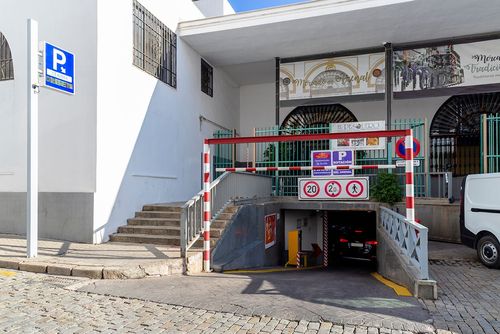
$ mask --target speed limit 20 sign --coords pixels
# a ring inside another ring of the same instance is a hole
[[[347,178],[344,177],[340,178],[309,178],[299,179],[299,200],[369,200],[369,183],[367,177],[355,177]]]

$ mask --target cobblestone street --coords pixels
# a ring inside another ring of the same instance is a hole
[[[433,261],[430,267],[432,276],[438,281],[439,297],[437,301],[426,301],[425,303],[434,321],[434,326],[438,329],[438,333],[444,330],[448,330],[457,333],[491,334],[500,333],[500,270],[494,270],[488,269],[476,261],[462,261],[444,260],[442,261]]]
[[[389,329],[359,326],[345,326],[335,325],[330,322],[291,321],[263,316],[246,316],[223,312],[216,312],[139,300],[87,293],[74,291],[73,287],[77,287],[85,281],[36,274],[17,272],[12,276],[6,276],[9,272],[4,271],[0,278],[0,315],[0,331],[16,333],[261,333],[328,333],[365,334],[392,333]],[[392,334],[411,333],[394,330]]]
[[[83,286],[102,282],[4,270],[0,272],[0,331],[11,333],[221,333],[293,333],[406,334],[411,332],[394,329],[348,325],[340,325],[322,321],[292,321],[275,317],[244,315],[226,312],[209,311],[197,308],[177,306],[157,302],[76,291]],[[435,301],[426,301],[425,305],[431,314],[438,333],[491,334],[500,333],[500,271],[487,269],[475,261],[433,261],[430,267],[433,275],[439,282],[439,299]]]

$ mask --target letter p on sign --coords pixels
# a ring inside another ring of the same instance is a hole
[[[345,151],[339,151],[339,160],[345,160],[343,159],[347,156],[347,152]]]
[[[61,50],[54,48],[53,51],[53,62],[52,66],[55,71],[58,71],[65,72],[65,70],[62,66],[66,64],[66,55]],[[61,67],[61,69],[59,71],[59,64]]]

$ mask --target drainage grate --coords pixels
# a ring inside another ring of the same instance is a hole
[[[430,265],[454,266],[463,266],[478,267],[482,267],[481,263],[477,261],[468,259],[430,259],[429,262]]]

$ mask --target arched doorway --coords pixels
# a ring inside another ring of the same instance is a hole
[[[4,35],[0,31],[0,81],[13,80],[14,78],[14,70],[11,50],[9,45]]]
[[[283,135],[298,134],[306,134],[329,133],[329,123],[356,122],[357,120],[353,113],[340,104],[300,106],[289,113],[282,123],[280,129],[279,133]],[[265,153],[266,160],[280,166],[310,166],[311,151],[318,150],[330,150],[329,140],[310,140],[312,141],[289,142],[285,142],[269,146]],[[305,177],[310,175],[310,171],[288,171],[279,173],[277,177],[277,194],[288,196],[293,196],[297,195],[297,181],[299,177]],[[274,155],[277,148],[279,150],[278,156]]]
[[[450,97],[437,111],[432,121],[430,131],[431,146],[430,155],[430,167],[432,172],[440,172],[451,171],[454,176],[464,176],[468,174],[480,173],[481,144],[480,133],[480,120],[482,114],[495,114],[500,113],[500,93],[488,93],[484,94],[475,94],[455,96]]]
[[[313,127],[317,127],[326,126],[331,123],[356,122],[357,120],[350,110],[340,104],[330,104],[327,105],[299,106],[289,113],[282,123],[281,128],[286,129],[303,129]]]

